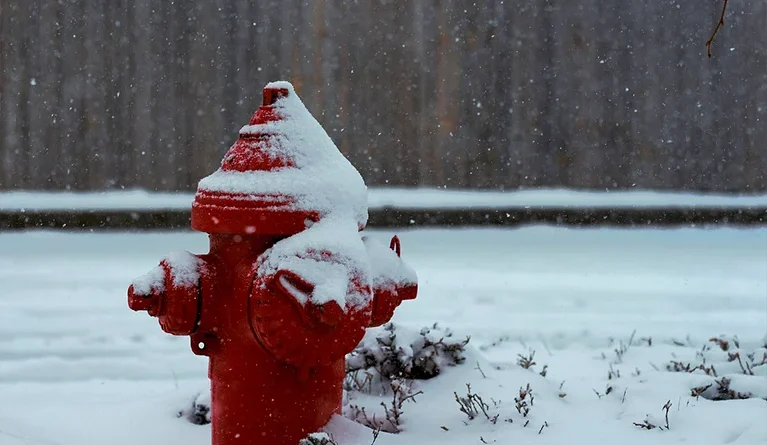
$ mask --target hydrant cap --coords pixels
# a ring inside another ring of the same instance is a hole
[[[210,233],[289,235],[301,232],[309,225],[332,213],[348,215],[356,221],[360,230],[367,224],[367,189],[359,173],[340,152],[322,127],[306,108],[289,82],[280,81],[267,84],[263,91],[263,104],[255,113],[248,124],[240,130],[238,139],[226,153],[218,170],[199,182],[192,210],[192,229]]]

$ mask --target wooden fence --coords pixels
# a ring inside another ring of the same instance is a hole
[[[707,58],[705,44],[721,12],[721,1],[597,0],[490,0],[473,2],[453,0],[260,0],[153,1],[149,0],[0,0],[0,189],[91,189],[140,187],[155,190],[188,190],[213,169],[259,104],[261,87],[270,80],[289,79],[345,155],[360,169],[369,184],[499,188],[536,187],[683,189],[752,192],[767,190],[767,0],[729,1],[725,24],[713,45],[713,58]]]

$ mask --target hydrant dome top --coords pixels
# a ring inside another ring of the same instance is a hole
[[[238,139],[225,155],[219,169],[199,182],[192,213],[192,225],[194,229],[210,233],[262,233],[288,235],[300,232],[308,220],[316,221],[331,214],[342,214],[354,219],[361,230],[367,223],[367,189],[360,174],[342,154],[322,127],[306,108],[289,82],[281,81],[267,84],[263,92],[263,104],[255,113],[248,124],[241,128]]]

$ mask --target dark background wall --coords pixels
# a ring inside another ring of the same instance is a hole
[[[0,189],[94,189],[134,187],[162,190],[188,190],[214,169],[260,102],[261,87],[270,80],[291,80],[307,105],[370,184],[500,188],[539,187],[684,189],[751,192],[767,190],[767,2],[763,0],[732,0],[709,60],[704,46],[721,11],[721,1],[599,0],[497,0],[474,2],[452,0],[322,1],[270,0],[153,1],[149,0],[0,0]]]

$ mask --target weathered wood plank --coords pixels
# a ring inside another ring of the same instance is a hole
[[[718,1],[698,5],[657,2],[488,0],[471,7],[457,0],[356,2],[283,0],[186,2],[46,0],[0,1],[0,189],[85,189],[137,187],[153,190],[192,190],[199,179],[217,167],[222,154],[259,104],[261,86],[274,79],[292,80],[309,108],[371,185],[429,185],[463,188],[567,187],[596,189],[633,188],[754,192],[767,191],[767,2],[752,0],[729,3],[725,26],[718,34],[711,59],[706,57],[704,44],[721,10]]]

